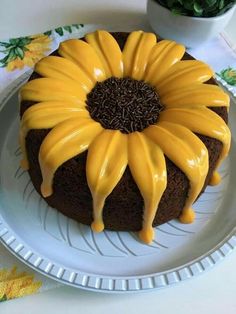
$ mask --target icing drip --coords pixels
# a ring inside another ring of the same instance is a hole
[[[221,178],[220,174],[216,171],[214,171],[214,172],[211,179],[209,183],[209,185],[213,186],[217,185],[221,182]]]
[[[39,155],[39,161],[41,169],[43,180],[41,187],[41,192],[44,197],[50,196],[53,192],[52,185],[54,174],[58,167],[68,160],[88,149],[90,144],[98,134],[102,131],[102,127],[97,123],[89,119],[77,118],[70,118],[60,123],[55,127],[51,130],[44,140],[40,148]]]
[[[37,103],[25,111],[21,122],[20,139],[23,156],[23,166],[28,169],[28,163],[25,142],[28,131],[32,129],[52,129],[43,141],[40,149],[39,158],[43,180],[41,190],[45,198],[53,193],[53,178],[56,171],[63,163],[88,149],[86,169],[87,179],[93,198],[93,230],[100,232],[104,228],[102,213],[106,199],[120,180],[128,164],[132,175],[144,199],[143,227],[139,234],[143,242],[150,243],[154,236],[152,225],[161,198],[166,188],[166,174],[165,155],[183,171],[189,180],[190,188],[180,221],[187,224],[195,220],[192,205],[203,187],[208,170],[208,151],[194,132],[220,140],[223,147],[217,166],[227,156],[230,145],[230,132],[224,121],[207,107],[229,107],[229,97],[218,86],[202,84],[212,76],[212,70],[202,62],[194,60],[180,61],[185,51],[184,47],[172,41],[164,40],[157,44],[155,35],[138,31],[130,34],[122,52],[112,35],[102,30],[85,36],[86,41],[72,39],[60,44],[59,51],[60,57],[50,56],[43,59],[37,64],[35,69],[43,78],[32,80],[22,87],[20,95],[22,101],[32,101]],[[113,76],[117,78],[130,77],[136,80],[142,80],[150,84],[156,89],[165,108],[161,113],[156,124],[148,127],[141,132],[122,133],[118,130],[107,130],[91,118],[86,108],[87,95],[94,87],[97,82],[101,82]],[[215,171],[210,183],[214,185],[220,181],[219,175]]]
[[[143,227],[139,234],[141,239],[146,243],[150,243],[154,237],[154,232],[152,226],[160,200],[166,188],[167,182],[167,177],[165,160],[163,152],[158,146],[143,134],[139,132],[135,132],[128,135],[128,161],[131,173],[139,189],[144,200]]]
[[[74,117],[83,118],[89,117],[88,113],[84,106],[80,106],[71,102],[66,102],[54,101],[49,101],[47,102],[42,102],[31,107],[25,112],[23,116],[21,121],[20,136],[20,141],[23,157],[21,164],[24,169],[28,169],[29,168],[26,151],[25,143],[25,139],[29,130],[34,129],[50,129],[54,127],[58,124],[66,120]]]
[[[179,220],[181,223],[188,224],[194,222],[195,218],[195,214],[194,210],[190,207],[185,207],[187,208],[184,208],[179,218]]]
[[[168,109],[162,112],[159,119],[161,121],[165,121],[179,124],[188,128],[193,132],[214,138],[218,140],[223,143],[223,148],[220,156],[217,163],[217,168],[222,161],[228,154],[230,146],[230,131],[223,119],[214,112],[207,108],[199,106],[200,107],[184,108],[176,108]]]
[[[110,194],[121,178],[124,172],[128,162],[127,145],[127,136],[118,131],[104,130],[94,141],[90,146],[88,152],[86,170],[87,180],[93,197],[94,219],[92,226],[92,230],[99,232],[103,230],[104,226],[102,218],[102,212],[106,198]]]
[[[190,189],[182,212],[189,210],[199,194],[204,184],[206,176],[208,172],[208,151],[200,139],[185,127],[172,123],[164,121],[160,121],[157,125],[149,127],[142,132],[149,137],[158,145],[165,155],[185,173],[189,180],[190,184]],[[176,154],[177,150],[181,152],[181,154]]]

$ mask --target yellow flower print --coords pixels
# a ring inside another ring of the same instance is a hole
[[[35,293],[38,291],[42,284],[40,281],[34,281],[34,276],[25,272],[17,272],[17,267],[14,267],[10,270],[4,269],[0,270],[0,302],[23,296],[24,296]]]
[[[7,55],[2,59],[0,61],[0,67],[6,67],[7,71],[13,71],[17,69],[22,69],[26,66],[33,67],[35,63],[45,56],[46,52],[50,51],[51,38],[46,35],[42,34],[32,36],[28,37],[23,37],[15,39],[10,39],[8,43],[0,42],[0,46],[2,46],[6,49],[2,51]]]

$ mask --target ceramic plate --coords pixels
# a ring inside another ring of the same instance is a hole
[[[76,287],[98,291],[116,292],[141,291],[160,288],[171,285],[195,276],[210,268],[231,252],[236,245],[236,195],[234,188],[236,181],[236,169],[233,165],[236,153],[235,143],[236,129],[231,122],[231,127],[233,136],[231,154],[221,167],[222,183],[216,187],[209,187],[194,206],[196,213],[196,220],[193,224],[187,225],[182,224],[175,220],[155,228],[155,239],[151,246],[139,242],[136,233],[105,231],[99,234],[93,233],[90,228],[67,218],[54,209],[50,208],[36,192],[30,180],[27,172],[22,170],[19,166],[21,155],[18,143],[18,133],[19,123],[17,93],[20,85],[27,79],[29,74],[25,74],[13,83],[0,97],[0,124],[1,128],[0,142],[0,238],[2,243],[17,257],[31,267],[44,274],[63,283]],[[236,108],[232,106],[230,116],[231,121],[236,120]]]

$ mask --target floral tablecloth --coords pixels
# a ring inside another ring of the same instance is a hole
[[[70,38],[82,37],[84,34],[97,28],[97,25],[92,25],[75,24],[61,27],[39,34],[19,38],[3,39],[0,42],[0,93],[13,81],[23,73],[32,68],[36,62],[56,49],[61,41]],[[8,252],[6,248],[0,244],[0,302],[30,294],[58,287],[60,284],[37,273],[19,261],[12,255]],[[233,45],[227,35],[223,33],[212,41],[195,49],[189,50],[189,53],[198,59],[206,62],[216,71],[216,79],[236,98],[236,52]],[[109,31],[115,28],[106,27]]]

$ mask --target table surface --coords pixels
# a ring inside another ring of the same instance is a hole
[[[236,252],[233,252],[230,256],[211,270],[195,278],[172,287],[156,291],[138,294],[115,295],[89,292],[65,286],[39,294],[3,303],[0,307],[0,313],[8,314],[55,313],[59,314],[88,313],[111,313],[115,314],[126,313],[154,313],[165,314],[174,313],[189,314],[222,313],[226,311],[230,314],[236,312],[236,301],[235,297],[236,277],[235,267],[236,261]],[[146,0],[118,0],[114,1],[104,0],[33,0],[11,0],[1,0],[0,19],[0,39],[36,33],[63,25],[74,23],[90,23],[117,24],[124,25],[131,22],[139,28],[148,27],[147,18],[145,14]],[[236,14],[225,31],[236,44]]]

